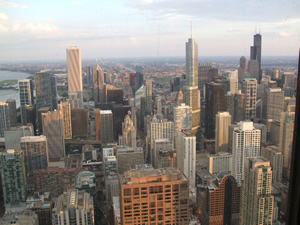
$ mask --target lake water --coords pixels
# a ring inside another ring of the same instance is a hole
[[[32,75],[30,74],[21,72],[3,71],[0,70],[0,81],[8,80],[12,80],[25,79],[30,76]],[[17,108],[20,106],[18,90],[12,89],[0,89],[0,101],[4,101],[4,103],[7,99],[11,98],[16,100],[16,104]]]

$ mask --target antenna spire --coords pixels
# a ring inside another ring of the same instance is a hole
[[[192,37],[192,20],[191,22],[191,39]]]

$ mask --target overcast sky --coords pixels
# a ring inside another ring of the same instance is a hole
[[[262,55],[273,56],[294,56],[298,54],[300,39],[300,0],[294,0],[143,0],[42,0],[6,1],[0,0],[0,60],[31,60],[66,59],[66,49],[71,45],[75,45],[81,48],[83,58],[137,57],[168,56],[185,56],[185,43],[191,35],[191,20],[192,22],[192,35],[198,43],[199,50],[199,56],[239,56],[243,55],[249,58],[249,49],[253,42],[255,31],[262,33]]]

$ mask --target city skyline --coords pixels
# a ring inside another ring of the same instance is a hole
[[[263,37],[262,41],[263,45],[262,52],[263,56],[292,56],[297,55],[299,34],[297,27],[300,20],[298,13],[300,7],[300,3],[283,1],[243,2],[235,2],[235,4],[227,4],[223,2],[203,1],[154,1],[150,0],[138,1],[121,0],[113,3],[107,2],[99,4],[93,1],[68,1],[62,2],[52,1],[47,3],[42,2],[26,1],[26,5],[20,1],[4,1],[0,0],[0,46],[2,50],[0,54],[0,60],[11,61],[15,60],[58,59],[65,59],[65,49],[72,45],[76,45],[82,49],[82,58],[138,57],[171,56],[183,56],[185,52],[182,43],[191,33],[191,20],[193,25],[192,35],[199,44],[199,56],[221,56],[232,55],[249,57],[249,48],[253,40],[249,37],[257,33],[261,33]]]

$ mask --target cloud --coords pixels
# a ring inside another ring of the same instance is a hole
[[[0,21],[3,20],[7,20],[8,18],[6,14],[2,13],[0,13]]]
[[[15,8],[24,9],[29,7],[26,5],[22,5],[15,3],[6,1],[0,0],[0,8]]]

